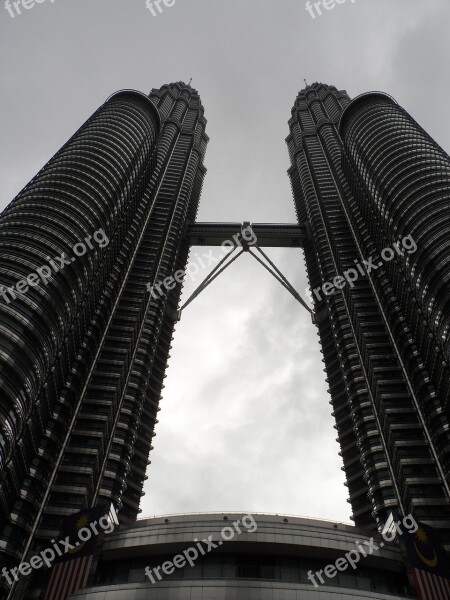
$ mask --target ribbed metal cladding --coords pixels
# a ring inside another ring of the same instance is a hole
[[[440,403],[450,415],[450,285],[450,158],[413,119],[410,115],[391,98],[382,93],[371,93],[360,96],[352,102],[342,117],[340,128],[347,155],[347,170],[361,205],[366,199],[370,200],[365,212],[372,217],[369,223],[371,233],[378,246],[395,243],[404,236],[412,235],[418,250],[410,255],[406,254],[399,259],[402,276],[394,281],[401,307],[421,355],[424,359],[436,392],[431,403]],[[356,181],[361,184],[363,194],[359,190]]]
[[[0,300],[0,320],[2,332],[1,360],[1,467],[2,481],[0,490],[2,539],[3,551],[18,557],[34,521],[76,405],[76,384],[86,376],[89,353],[95,351],[96,342],[91,321],[95,314],[97,322],[106,317],[107,294],[131,218],[137,209],[142,180],[150,177],[152,151],[159,127],[158,115],[147,98],[123,93],[101,107],[10,204],[0,216],[0,278],[5,290],[49,262],[47,258],[62,255],[74,257],[72,247],[101,228],[112,242],[103,249],[97,245],[53,276],[48,284],[30,288],[26,294]]]
[[[442,433],[448,431],[448,420],[440,414],[431,423],[423,408],[423,402],[433,391],[422,358],[415,356],[411,337],[405,329],[405,319],[398,309],[399,301],[393,291],[395,278],[401,278],[400,266],[395,262],[380,266],[372,273],[359,276],[353,287],[335,288],[328,296],[319,288],[364,260],[377,255],[378,245],[371,228],[370,216],[356,199],[353,180],[349,177],[342,141],[339,134],[339,121],[350,100],[346,93],[321,84],[314,84],[299,93],[289,124],[291,133],[287,140],[292,165],[290,173],[299,222],[309,224],[310,241],[304,249],[311,289],[318,291],[320,299],[313,293],[320,337],[338,435],[355,523],[366,528],[383,524],[390,511],[410,512],[440,529],[450,529],[450,508],[445,480],[447,470],[442,451]],[[405,361],[406,346],[410,361]],[[369,158],[365,167],[370,171]]]
[[[114,502],[124,522],[137,516],[174,324],[174,317],[182,287],[181,283],[159,300],[152,300],[146,283],[157,283],[186,265],[189,248],[184,236],[188,223],[195,220],[205,170],[203,160],[208,139],[205,133],[206,121],[197,91],[179,82],[153,91],[150,97],[128,90],[113,95],[67,143],[0,216],[0,274],[3,285],[10,286],[47,262],[45,256],[73,255],[72,246],[102,228],[110,241],[103,249],[95,247],[53,276],[48,286],[37,286],[10,304],[0,301],[0,323],[9,340],[2,347],[0,376],[6,401],[2,403],[1,433],[3,479],[1,488],[2,516],[2,556],[6,565],[14,565],[26,549],[29,555],[46,538],[58,536],[63,516],[93,504]]]

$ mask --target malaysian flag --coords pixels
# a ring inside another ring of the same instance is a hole
[[[95,521],[106,515],[114,525],[118,525],[117,515],[113,506],[104,506],[99,506],[76,513],[66,518],[62,529],[60,539],[64,540],[68,537],[73,548],[54,561],[44,600],[67,600],[70,595],[85,587],[93,558],[97,537],[93,531],[90,539],[84,542],[80,541],[78,533],[81,529],[86,528]]]
[[[66,562],[57,564],[53,567],[49,583],[48,584],[44,600],[66,600],[72,594],[85,587],[90,569],[93,556],[91,555],[70,560]]]
[[[414,582],[418,596],[421,600],[450,600],[450,570],[448,560],[439,537],[434,529],[417,521],[418,527],[416,533],[404,532],[401,538],[405,546],[409,562],[412,569],[412,573]]]

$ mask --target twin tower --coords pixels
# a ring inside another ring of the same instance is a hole
[[[126,89],[111,96],[0,214],[0,532],[1,564],[10,569],[48,540],[58,537],[64,517],[89,506],[113,503],[122,523],[133,522],[138,514],[182,285],[172,274],[185,269],[192,240],[186,233],[195,220],[206,170],[203,163],[208,141],[204,113],[198,93],[185,83],[174,83],[144,94]],[[413,516],[441,531],[446,544],[450,546],[450,158],[392,98],[382,93],[363,94],[352,101],[344,91],[318,83],[300,91],[292,111],[287,142],[291,164],[289,171],[299,225],[306,233],[302,240],[314,305],[314,321],[318,331],[354,521],[360,528],[377,529],[391,513]],[[168,279],[175,283],[161,295],[149,295],[147,285]]]

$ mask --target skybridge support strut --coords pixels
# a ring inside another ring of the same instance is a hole
[[[275,277],[284,288],[288,290],[295,299],[313,316],[313,312],[308,306],[295,289],[292,285],[284,276],[281,272],[270,259],[262,250],[257,244],[253,245],[266,260],[269,266],[256,255],[249,249],[249,253],[270,273]]]
[[[232,250],[222,258],[212,271],[201,283],[179,310],[177,314],[177,320],[180,320],[182,312],[191,302],[222,273],[246,251],[271,274],[311,315],[313,323],[315,322],[314,314],[292,285],[261,248],[258,233],[263,235],[263,241],[266,246],[275,247],[302,247],[307,233],[304,227],[292,225],[261,224],[255,226],[245,221],[240,227],[240,233],[237,224],[217,224],[213,223],[192,225],[188,234],[189,240],[192,245],[221,245],[232,240]],[[252,251],[253,247],[259,252],[266,262]],[[199,234],[202,242],[201,244],[197,240]],[[204,225],[204,236],[200,234]],[[239,247],[241,248],[235,255],[235,252]]]
[[[180,319],[182,311],[214,280],[228,267],[244,252],[243,247],[231,260],[230,258],[234,253],[238,246],[235,246],[232,251],[224,256],[209,275],[208,275],[178,311],[178,320]],[[228,258],[230,260],[227,262]]]

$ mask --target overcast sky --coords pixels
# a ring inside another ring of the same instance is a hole
[[[314,20],[305,9],[305,0],[179,0],[154,18],[143,0],[46,0],[12,19],[0,0],[0,30],[2,93],[0,98],[1,148],[0,208],[4,207],[58,149],[113,91],[129,87],[146,92],[169,82],[193,78],[193,86],[200,92],[208,123],[207,132],[211,139],[205,161],[208,171],[200,205],[199,220],[221,221],[294,222],[295,216],[287,172],[289,164],[285,141],[290,111],[304,78],[335,85],[353,95],[377,89],[392,94],[447,151],[450,147],[448,70],[450,0],[348,0]],[[348,521],[350,513],[320,353],[317,334],[306,311],[250,257],[243,256],[187,309],[177,326],[142,509],[144,515],[205,511],[255,511],[294,514]],[[301,250],[269,250],[271,256],[302,294],[307,282]],[[187,282],[185,295],[192,291],[206,273],[202,272],[196,282]],[[190,259],[206,250],[194,248]]]

